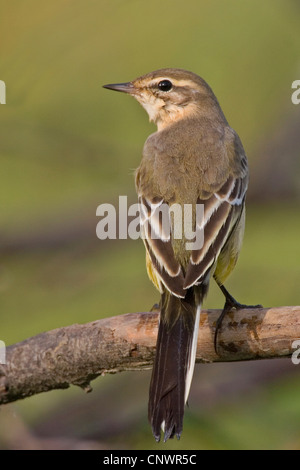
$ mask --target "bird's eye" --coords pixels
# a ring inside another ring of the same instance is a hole
[[[173,85],[172,86],[172,82],[168,80],[163,80],[158,83],[158,88],[162,91],[167,92],[171,90]]]

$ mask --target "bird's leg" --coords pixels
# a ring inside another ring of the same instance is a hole
[[[214,348],[216,353],[218,354],[217,347],[217,343],[218,333],[221,327],[222,323],[223,320],[226,314],[230,312],[233,308],[237,310],[243,309],[246,308],[262,308],[262,305],[258,304],[259,305],[250,305],[242,304],[235,300],[233,296],[229,293],[225,287],[217,282],[218,285],[225,297],[225,304],[222,312],[217,320],[214,338]]]

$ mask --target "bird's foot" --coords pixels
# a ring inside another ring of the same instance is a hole
[[[217,342],[219,330],[220,330],[223,320],[227,313],[228,313],[234,309],[237,310],[250,308],[252,309],[259,308],[263,308],[263,306],[259,304],[255,305],[248,305],[239,303],[227,290],[223,285],[219,285],[219,286],[225,297],[225,304],[223,309],[218,319],[217,319],[215,332],[214,337],[214,348],[216,353],[218,354]]]

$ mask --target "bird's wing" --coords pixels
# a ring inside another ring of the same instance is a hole
[[[198,199],[197,204],[203,204],[203,216],[196,223],[196,231],[200,232],[202,236],[203,244],[201,248],[191,251],[190,261],[186,270],[184,284],[184,290],[194,285],[198,285],[205,281],[207,275],[215,264],[220,253],[230,236],[236,224],[239,220],[243,209],[248,183],[248,176],[246,172],[239,177],[229,176],[227,180],[219,190],[214,193],[207,199]]]
[[[151,200],[145,196],[139,195],[141,231],[148,255],[155,270],[159,277],[160,282],[175,296],[185,298],[185,291],[183,287],[184,283],[184,275],[180,263],[176,260],[172,244],[171,229],[171,219],[169,205],[165,203],[163,199],[156,199]]]
[[[195,284],[200,284],[205,279],[206,275],[214,265],[232,230],[239,218],[242,211],[247,185],[247,176],[236,178],[230,176],[220,189],[206,199],[198,199],[197,204],[203,205],[202,217],[196,222],[195,238],[204,240],[202,247],[191,251],[189,263],[185,273],[174,253],[172,242],[170,207],[163,199],[151,201],[143,196],[139,196],[141,220],[141,226],[145,245],[152,264],[162,284],[175,296],[184,298],[187,289]]]

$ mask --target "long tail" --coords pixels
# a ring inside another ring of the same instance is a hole
[[[189,289],[185,299],[178,299],[167,292],[162,296],[160,321],[156,349],[156,353],[150,386],[148,414],[154,436],[157,442],[161,439],[161,428],[164,432],[164,441],[176,435],[179,440],[183,426],[184,407],[187,400],[194,370],[201,305],[199,296],[195,296],[194,289]]]

